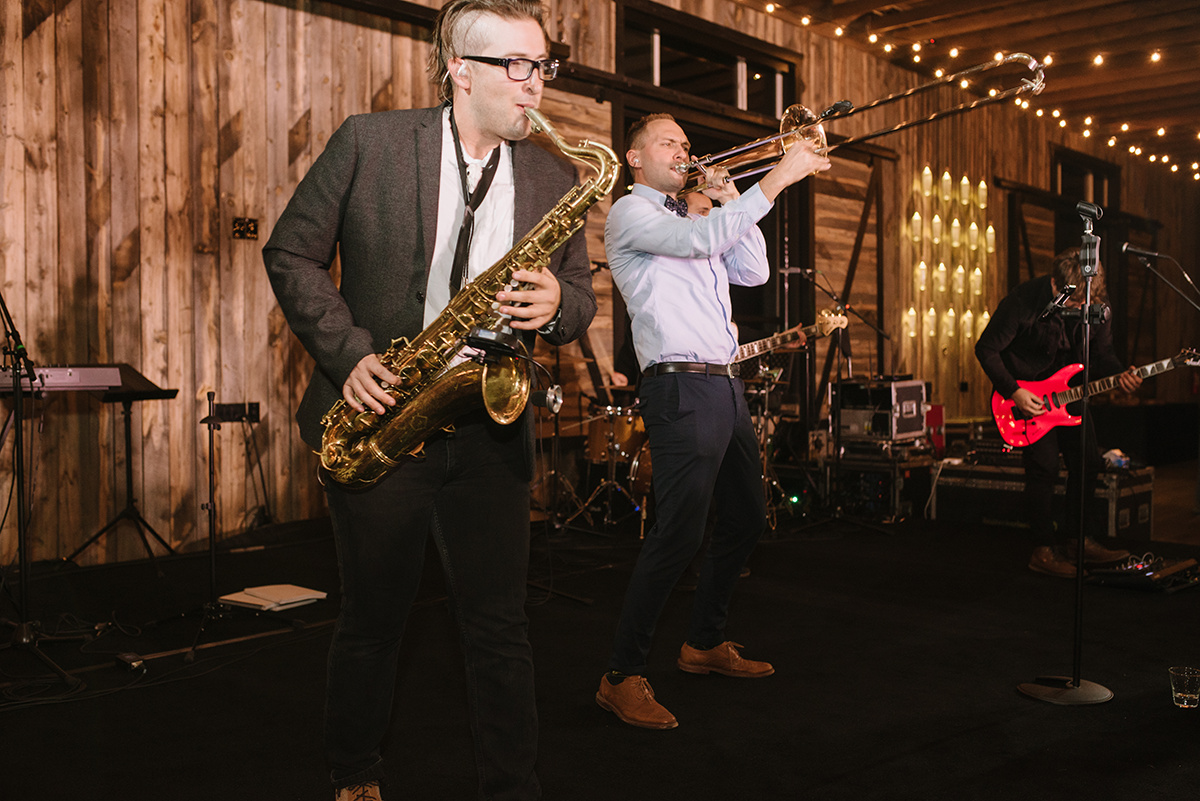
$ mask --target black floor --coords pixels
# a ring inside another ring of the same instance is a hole
[[[693,676],[673,667],[691,598],[678,590],[662,619],[649,675],[658,697],[681,721],[678,729],[662,733],[628,727],[593,701],[638,539],[636,531],[536,535],[529,611],[538,675],[542,740],[539,771],[547,799],[1031,799],[1194,799],[1200,786],[1200,710],[1177,710],[1170,701],[1167,666],[1200,663],[1200,589],[1171,593],[1085,586],[1082,676],[1113,691],[1111,702],[1092,706],[1059,706],[1028,699],[1015,688],[1042,674],[1072,674],[1075,583],[1027,571],[1028,550],[1015,530],[908,523],[872,529],[841,522],[799,530],[787,521],[757,549],[735,599],[728,632],[749,657],[773,661],[778,673],[761,681]],[[43,642],[43,651],[87,687],[69,692],[27,648],[0,650],[0,799],[174,799],[329,799],[319,744],[324,658],[336,609],[336,568],[326,521],[283,527],[216,561],[219,593],[258,584],[289,583],[330,591],[330,599],[286,613],[209,620],[201,632],[198,611],[211,595],[207,553],[82,570],[39,565],[29,587],[30,614],[48,630],[100,632],[91,642]],[[430,564],[421,601],[411,616],[387,755],[393,799],[473,799],[476,782],[463,701],[463,678],[436,565]],[[1126,545],[1174,557],[1200,556],[1195,546],[1139,542]],[[118,666],[115,653],[136,653],[146,672]],[[0,614],[12,616],[9,598],[0,598]]]

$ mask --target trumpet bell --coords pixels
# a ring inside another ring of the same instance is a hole
[[[781,120],[780,131],[789,135],[780,140],[783,145],[781,155],[798,141],[809,141],[814,143],[818,152],[824,152],[827,148],[827,140],[825,131],[818,115],[806,107],[796,104],[787,108]]]
[[[681,171],[687,171],[688,177],[682,193],[698,191],[708,186],[705,173],[714,167],[726,170],[733,179],[756,175],[771,169],[788,150],[800,141],[810,141],[816,145],[818,152],[824,153],[827,148],[826,136],[820,116],[804,106],[797,104],[787,108],[780,121],[780,133],[757,140],[741,146],[697,159],[690,164],[680,165]]]

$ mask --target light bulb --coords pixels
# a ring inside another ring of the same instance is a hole
[[[961,243],[961,224],[958,218],[956,216],[952,221],[950,231],[951,246],[955,248],[959,247]]]
[[[981,180],[978,185],[976,194],[977,200],[977,204],[980,209],[987,209],[987,185],[985,181]]]
[[[922,192],[925,197],[930,197],[932,193],[932,184],[933,178],[931,169],[929,165],[926,165],[922,172],[921,180]]]
[[[973,252],[978,249],[979,239],[979,229],[976,222],[972,221],[969,226],[968,231],[968,241],[969,249]]]
[[[935,244],[940,244],[941,240],[942,226],[941,216],[935,213],[935,214],[931,222],[931,241]]]
[[[993,226],[990,223],[985,230],[986,253],[991,254],[995,252],[995,231]]]
[[[966,277],[965,269],[963,265],[959,264],[956,269],[953,278],[953,282],[954,292],[959,295],[964,294]]]
[[[979,296],[982,294],[983,276],[981,268],[977,266],[972,273],[970,277],[970,291],[973,296]]]
[[[969,205],[970,201],[971,183],[965,174],[961,179],[959,187],[959,193],[960,203],[964,206]]]
[[[918,287],[918,291],[922,292],[926,291],[928,275],[928,268],[926,263],[923,259],[916,267],[916,276]]]
[[[914,212],[911,219],[910,235],[913,242],[920,243],[922,238],[922,220],[919,212]]]

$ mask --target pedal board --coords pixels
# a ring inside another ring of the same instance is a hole
[[[1195,559],[1167,559],[1148,553],[1139,558],[1131,557],[1125,564],[1110,568],[1088,568],[1088,579],[1090,583],[1112,586],[1172,593],[1189,587],[1200,586],[1200,570]]]

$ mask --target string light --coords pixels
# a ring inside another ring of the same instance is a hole
[[[905,47],[904,43],[881,42],[882,37],[876,31],[865,35],[866,41],[881,48],[884,54],[895,55],[898,47]],[[932,37],[906,45],[911,49],[912,63],[918,65],[922,63],[925,45],[936,43]],[[1083,120],[1078,133],[1085,139],[1092,139],[1096,122],[1093,116],[1088,115]],[[1068,129],[1068,121],[1064,118],[1060,109],[1051,109],[1050,116],[1058,121],[1058,128]],[[1027,111],[1032,107],[1029,99],[1018,97],[1013,101],[1017,107]],[[1149,53],[1148,58],[1153,63],[1160,63],[1163,59],[1162,49],[1156,49]],[[767,13],[774,13],[784,8],[779,3],[770,2],[763,5]],[[1095,53],[1091,61],[1097,67],[1105,65],[1105,53]],[[1055,63],[1054,53],[1045,53],[1040,63],[1047,67]],[[945,51],[949,58],[956,59],[963,53],[957,45]],[[942,67],[931,68],[934,77],[940,79],[945,77],[948,70]],[[802,26],[809,26],[815,21],[811,15],[805,14],[798,19]],[[844,26],[836,25],[833,32],[836,37],[843,37],[848,33]],[[1119,144],[1116,136],[1109,136],[1105,140],[1107,147],[1114,148]],[[962,78],[957,84],[963,91],[971,88],[971,82]],[[1142,155],[1142,148],[1135,145],[1128,145],[1129,152],[1138,156]],[[1169,164],[1169,156],[1155,154],[1153,160]],[[1118,129],[1123,133],[1131,132],[1130,122],[1123,122]],[[1005,51],[996,51],[993,55],[994,61],[1004,61]],[[1047,110],[1037,107],[1034,112],[1039,119],[1045,116]],[[1192,166],[1193,177],[1200,181],[1200,167]],[[1157,137],[1166,137],[1166,128],[1161,127],[1156,130]],[[998,89],[988,89],[988,96],[994,99],[999,93]],[[1172,165],[1172,171],[1179,171],[1178,165]],[[1200,140],[1200,131],[1196,135]]]

